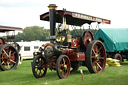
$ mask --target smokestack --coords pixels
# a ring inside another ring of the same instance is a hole
[[[49,4],[48,9],[49,7],[49,15],[50,27],[50,36],[51,36],[55,35],[55,31],[56,21],[55,14],[56,16],[56,10],[57,6],[54,4]],[[53,42],[53,40],[50,40],[50,42]]]

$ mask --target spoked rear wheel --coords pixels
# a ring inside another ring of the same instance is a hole
[[[45,76],[47,71],[46,63],[46,59],[42,56],[39,55],[35,57],[32,63],[32,69],[33,75],[37,78],[41,78]]]
[[[113,58],[119,60],[120,65],[122,62],[122,58],[121,54],[117,53],[116,53]]]
[[[87,47],[90,42],[93,41],[93,36],[91,32],[87,31],[88,32],[85,31],[83,35],[83,42],[86,47]]]
[[[86,65],[88,69],[90,72],[91,73],[98,73],[104,71],[106,63],[106,54],[104,46],[101,41],[95,40],[97,41],[93,41],[87,46],[86,55]]]
[[[70,62],[69,58],[65,55],[63,55],[59,56],[59,58],[57,60],[57,64],[56,62],[57,66],[56,64],[57,67],[56,68],[58,76],[60,79],[68,77],[68,76],[70,73]]]
[[[1,70],[5,71],[6,70],[10,70],[14,68],[18,65],[18,59],[19,61],[18,53],[14,47],[10,45],[4,45],[0,47],[0,66]]]

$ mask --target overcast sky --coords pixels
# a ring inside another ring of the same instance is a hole
[[[128,11],[127,13],[128,5],[128,1],[126,0],[0,0],[0,25],[11,26],[24,28],[27,26],[35,26],[33,25],[41,26],[47,28],[49,28],[49,23],[45,21],[41,21],[39,17],[39,15],[40,15],[50,10],[48,8],[47,6],[50,4],[55,4],[57,5],[59,10],[65,8],[67,9],[65,10],[77,12],[94,16],[102,18],[111,20],[111,25],[100,25],[100,28],[128,28],[128,21],[127,23],[128,17]]]

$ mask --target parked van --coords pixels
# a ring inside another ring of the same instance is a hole
[[[40,47],[44,44],[50,42],[48,41],[33,41],[29,42],[17,42],[20,46],[20,52],[19,53],[22,59],[32,59],[33,57],[33,52],[35,52],[39,50],[39,46]]]

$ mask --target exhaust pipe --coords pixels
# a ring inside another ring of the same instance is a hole
[[[49,4],[48,9],[49,7],[49,14],[50,28],[50,36],[54,36],[55,35],[55,31],[56,21],[56,10],[57,6],[54,4]],[[50,40],[51,43],[53,43],[53,40]]]

